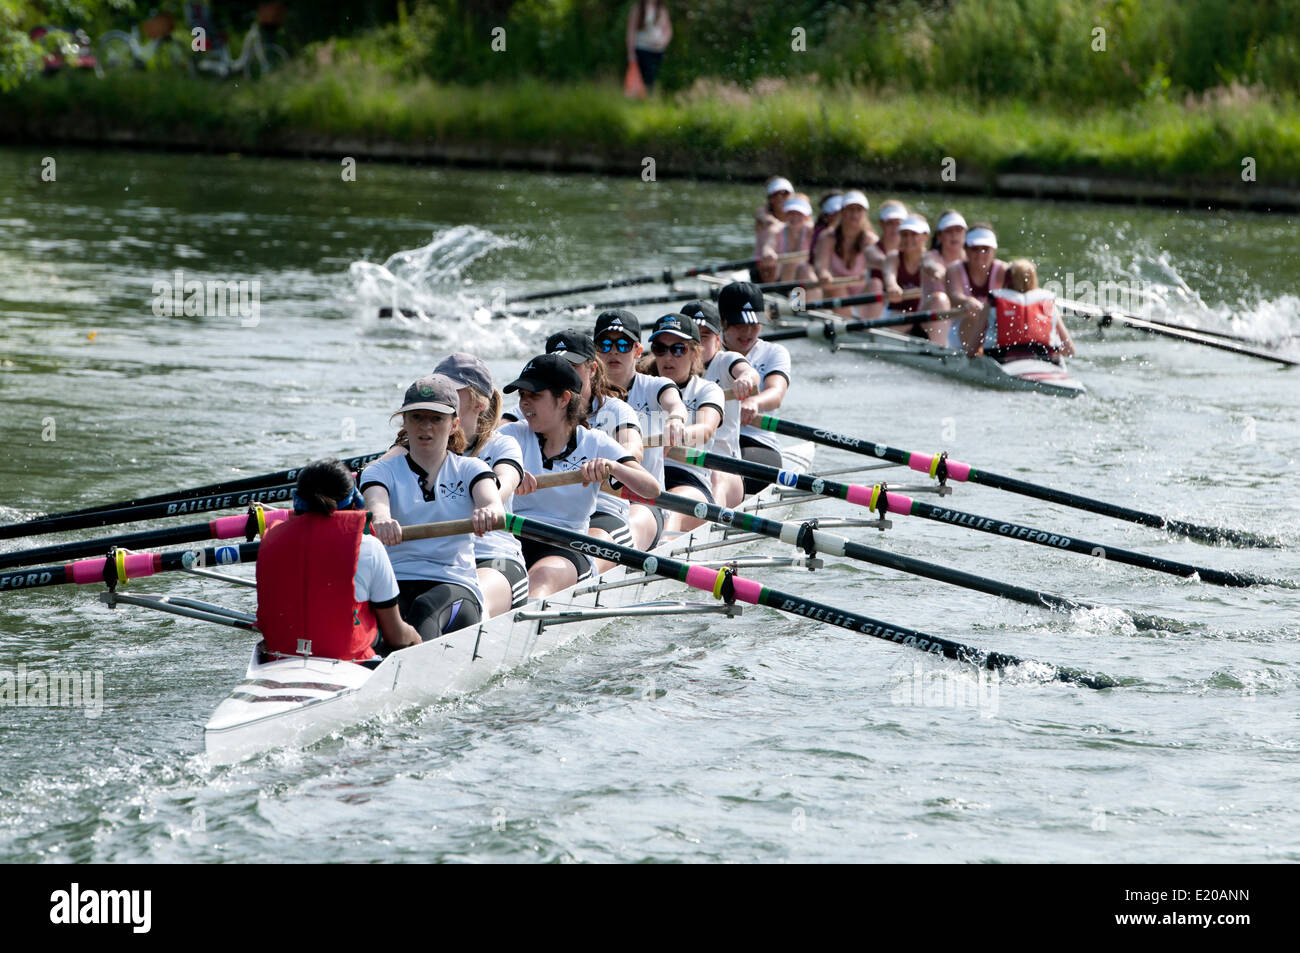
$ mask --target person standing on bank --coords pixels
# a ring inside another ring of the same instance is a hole
[[[630,9],[626,36],[628,60],[629,64],[635,62],[639,69],[647,94],[652,91],[665,51],[672,38],[672,27],[667,7],[659,0],[637,0]]]

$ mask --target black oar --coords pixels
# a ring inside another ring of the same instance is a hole
[[[289,517],[289,510],[264,510],[259,513],[252,511],[247,514],[219,518],[208,522],[121,535],[93,540],[85,540],[0,554],[0,569],[62,559],[72,559],[103,554],[114,548],[125,549],[162,546],[213,539],[226,539],[259,535],[266,528]]]
[[[235,493],[215,494],[170,502],[107,510],[78,515],[43,518],[23,523],[0,526],[0,538],[16,538],[111,525],[228,509],[244,508],[254,503],[267,503],[284,502],[290,499],[294,484],[289,483],[278,486]]]
[[[713,593],[716,598],[764,606],[879,638],[989,670],[999,670],[1028,663],[1026,659],[999,652],[989,652],[910,628],[883,622],[793,594],[767,588],[756,582],[733,574],[729,569],[715,570],[648,553],[507,513],[505,528],[515,535],[524,536],[683,583],[694,588]],[[1113,687],[1119,683],[1108,677],[1050,665],[1052,679],[1096,689]]]
[[[688,278],[725,271],[731,271],[750,267],[758,263],[756,258],[696,267],[677,272],[667,268],[660,274],[620,279],[610,279],[606,281],[522,295],[509,299],[503,303],[508,305],[523,302],[567,295],[586,293],[616,287],[622,287],[660,282],[671,285],[674,280]]]
[[[783,328],[763,334],[761,339],[770,341],[791,340],[805,337],[832,340],[842,333],[867,331],[876,328],[886,328],[908,324],[917,321],[944,320],[963,313],[960,309],[889,314],[876,319],[847,321],[833,321],[829,319],[820,322],[810,321],[804,328]],[[818,303],[819,308],[826,303]]]
[[[1014,523],[921,502],[894,492],[879,484],[872,487],[841,483],[712,453],[677,446],[667,451],[670,456],[687,463],[785,486],[794,486],[807,491],[848,501],[875,511],[915,516],[1007,538],[1092,557],[1110,560],[1183,577],[1197,575],[1205,582],[1225,586],[1277,585],[1289,588],[1300,588],[1298,584],[1283,580],[1266,578],[1247,573],[1219,570],[1187,564]]]
[[[694,499],[666,492],[651,500],[643,500],[624,488],[621,495],[632,501],[651,503],[665,509],[780,540],[810,552],[820,552],[870,563],[1034,606],[1059,611],[1097,610],[1103,607],[1094,604],[1002,582],[858,543],[817,528],[817,520],[800,523],[775,521],[744,512],[702,503]],[[1176,621],[1121,610],[1141,629],[1186,628]]]
[[[948,479],[979,484],[1163,530],[1202,542],[1228,542],[1240,546],[1260,548],[1281,548],[1280,541],[1246,531],[1206,526],[1175,520],[983,470],[947,458],[946,454],[925,454],[907,451],[769,416],[762,416],[758,425],[761,429],[844,449],[867,456],[901,464],[944,481]]]
[[[57,565],[0,573],[0,591],[37,588],[62,584],[123,583],[128,579],[146,577],[159,572],[236,564],[255,561],[261,543],[240,544],[160,553],[128,553],[121,551],[110,557],[84,560],[63,565]]]
[[[1243,355],[1291,366],[1300,365],[1300,359],[1290,358],[1273,351],[1237,343],[1197,330],[1177,329],[1173,326],[1151,321],[1114,309],[1106,310],[1083,303],[1059,298],[1057,304],[1065,309],[1088,318],[1098,319],[1101,327],[1115,321],[1145,332],[1173,338]]]
[[[524,317],[584,309],[588,309],[597,312],[615,308],[635,307],[654,304],[664,304],[684,302],[701,296],[695,291],[679,291],[675,293],[599,302],[587,302],[571,303],[527,310],[517,309],[493,312],[492,318],[507,318]]]
[[[228,494],[279,486],[296,481],[300,468],[277,472],[125,501],[106,504],[34,518],[29,523],[72,517],[142,506],[179,502],[204,496]],[[383,453],[374,453],[347,459],[342,462],[345,467],[354,472],[380,457]],[[6,531],[21,524],[0,527],[0,538],[5,538]]]

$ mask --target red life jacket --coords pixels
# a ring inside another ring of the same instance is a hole
[[[330,515],[300,513],[269,529],[263,538],[256,563],[258,598],[257,622],[268,652],[298,656],[298,639],[310,639],[312,656],[358,661],[374,657],[373,643],[378,631],[377,621],[368,602],[356,602],[354,580],[367,514],[363,511],[343,510]]]
[[[985,338],[985,350],[1037,345],[1049,350],[1054,350],[1053,336],[1054,318],[1054,296],[1046,290],[1038,289],[1023,294],[1007,289],[998,289],[989,293],[994,310],[990,315]]]

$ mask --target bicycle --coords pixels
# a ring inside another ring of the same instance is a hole
[[[205,35],[217,36],[219,42],[213,48],[196,53],[193,63],[198,71],[211,73],[223,79],[235,74],[256,79],[287,64],[289,60],[287,50],[263,38],[262,26],[272,30],[279,26],[285,14],[283,3],[264,3],[259,7],[252,24],[241,45],[239,57],[233,57],[224,37],[214,32],[206,3],[190,3],[185,6],[190,28],[201,28]]]
[[[97,40],[100,64],[107,70],[130,68],[142,69],[146,68],[193,71],[193,63],[182,46],[171,36],[176,20],[169,14],[156,14],[133,28],[130,33],[119,30],[108,31]],[[147,39],[141,39],[142,32]]]

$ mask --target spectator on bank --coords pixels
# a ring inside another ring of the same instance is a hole
[[[630,9],[626,36],[628,64],[635,62],[639,69],[646,92],[652,91],[665,51],[672,38],[672,27],[667,7],[659,0],[637,0]]]

